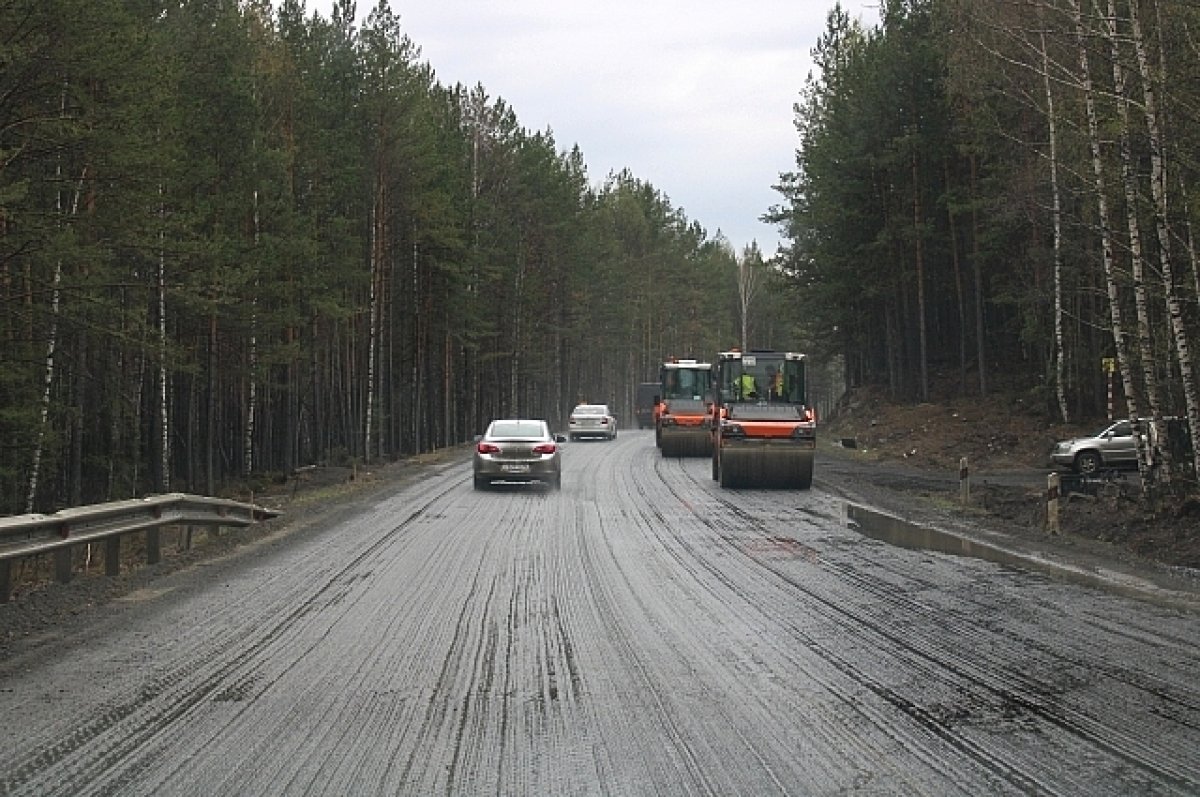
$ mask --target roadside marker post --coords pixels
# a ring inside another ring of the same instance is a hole
[[[964,506],[970,504],[970,484],[968,460],[966,456],[960,457],[959,467],[960,501]]]
[[[1056,534],[1060,531],[1059,502],[1061,494],[1060,474],[1053,472],[1048,475],[1047,486],[1047,518],[1046,531],[1051,534]]]

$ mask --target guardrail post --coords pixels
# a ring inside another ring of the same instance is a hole
[[[161,560],[160,528],[156,527],[146,530],[145,544],[146,550],[146,561],[148,565],[158,564]]]
[[[72,578],[72,563],[73,551],[70,545],[54,550],[56,580],[60,583],[65,584],[70,582]]]
[[[121,536],[113,536],[105,540],[105,572],[107,576],[114,577],[119,575],[120,569],[120,560]]]
[[[0,562],[0,603],[6,603],[10,601],[11,597],[13,560],[4,560]]]

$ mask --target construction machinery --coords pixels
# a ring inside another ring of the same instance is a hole
[[[660,382],[642,382],[637,385],[635,397],[635,416],[638,429],[645,429],[654,425],[655,409],[660,391]]]
[[[712,367],[710,363],[689,359],[673,358],[662,364],[660,371],[660,395],[655,410],[656,443],[665,457],[708,456],[711,447],[710,420]]]
[[[749,487],[789,487],[807,489],[811,486],[816,445],[816,421],[814,409],[808,405],[806,358],[803,354],[770,350],[734,350],[718,353],[714,370],[713,403],[710,409],[712,476],[724,488]]]

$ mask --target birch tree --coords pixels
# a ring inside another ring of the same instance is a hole
[[[1174,351],[1179,366],[1189,426],[1192,431],[1194,472],[1200,475],[1200,444],[1195,444],[1200,428],[1200,399],[1193,367],[1188,333],[1174,273],[1168,201],[1168,181],[1164,134],[1160,123],[1157,88],[1159,81],[1151,65],[1136,0],[1129,5],[1130,32],[1142,87],[1144,121],[1148,137],[1151,163],[1150,185],[1154,208],[1155,227],[1158,239],[1158,261],[1165,294],[1166,309]]]
[[[34,445],[25,506],[25,513],[33,513],[41,470],[41,465],[48,427],[55,368],[55,359],[58,340],[58,327],[61,298],[62,262],[60,257],[55,263],[51,286],[50,317],[48,327],[44,373],[43,392],[41,400],[40,420]]]
[[[1105,172],[1094,90],[1091,75],[1088,47],[1089,38],[1084,24],[1079,0],[1068,0],[1073,27],[1079,67],[1079,81],[1084,97],[1098,216],[1104,272],[1107,286],[1113,339],[1131,421],[1136,422],[1140,414],[1138,397],[1132,377],[1133,364],[1129,354],[1120,296],[1116,275],[1116,267]],[[1139,444],[1138,459],[1144,491],[1148,489],[1150,475],[1144,449]]]
[[[1117,12],[1115,0],[1109,0],[1106,13],[1102,13],[1098,3],[1093,3],[1095,15],[1104,25],[1103,33],[1109,42],[1113,76],[1113,95],[1117,110],[1119,125],[1119,151],[1121,178],[1124,194],[1130,264],[1136,319],[1138,364],[1140,369],[1147,410],[1156,435],[1164,430],[1162,416],[1145,270],[1145,259],[1139,215],[1139,193],[1136,165],[1133,161],[1132,127]],[[1163,460],[1160,475],[1166,481],[1170,480],[1170,460]]]
[[[751,327],[750,322],[751,314],[758,291],[763,263],[757,243],[753,242],[744,248],[737,262],[737,272],[738,302],[740,325],[740,338],[742,350],[748,352]]]
[[[160,221],[158,266],[157,273],[157,315],[159,364],[158,373],[158,393],[159,433],[158,449],[160,458],[160,486],[163,493],[169,492],[171,479],[170,456],[170,422],[167,359],[168,348],[167,337],[167,321],[165,232],[162,227],[165,215],[161,200],[162,190],[160,186],[160,196],[159,217]]]
[[[1044,30],[1038,32],[1042,65],[1041,71],[1046,105],[1051,193],[1052,197],[1054,296],[1054,333],[1055,385],[1060,417],[1064,423],[1070,422],[1070,413],[1067,405],[1065,368],[1066,352],[1063,330],[1063,263],[1062,202],[1059,181],[1058,134],[1050,67]]]
[[[26,513],[31,513],[35,507],[44,449],[46,442],[55,372],[56,353],[58,344],[63,266],[62,253],[55,256],[51,286],[50,320],[47,338],[40,420],[34,446],[26,499]],[[56,160],[55,173],[55,216],[58,221],[60,235],[64,237],[71,224],[71,220],[78,212],[79,200],[87,174],[86,167],[79,177],[68,207],[64,200],[62,185],[65,179],[61,152]],[[67,89],[69,84],[65,80],[60,99],[60,118],[65,120],[68,116],[67,105]]]

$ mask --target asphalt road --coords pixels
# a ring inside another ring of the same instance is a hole
[[[862,535],[847,523],[844,501],[818,485],[809,491],[723,491],[711,480],[706,459],[662,460],[649,432],[626,431],[615,441],[566,444],[562,492],[516,487],[474,492],[466,458],[436,468],[393,494],[330,514],[276,545],[170,575],[92,616],[69,635],[0,663],[0,795],[725,794],[1028,794],[1107,795],[1200,794],[1200,618],[1196,612],[1132,598],[1016,566],[890,545]]]

